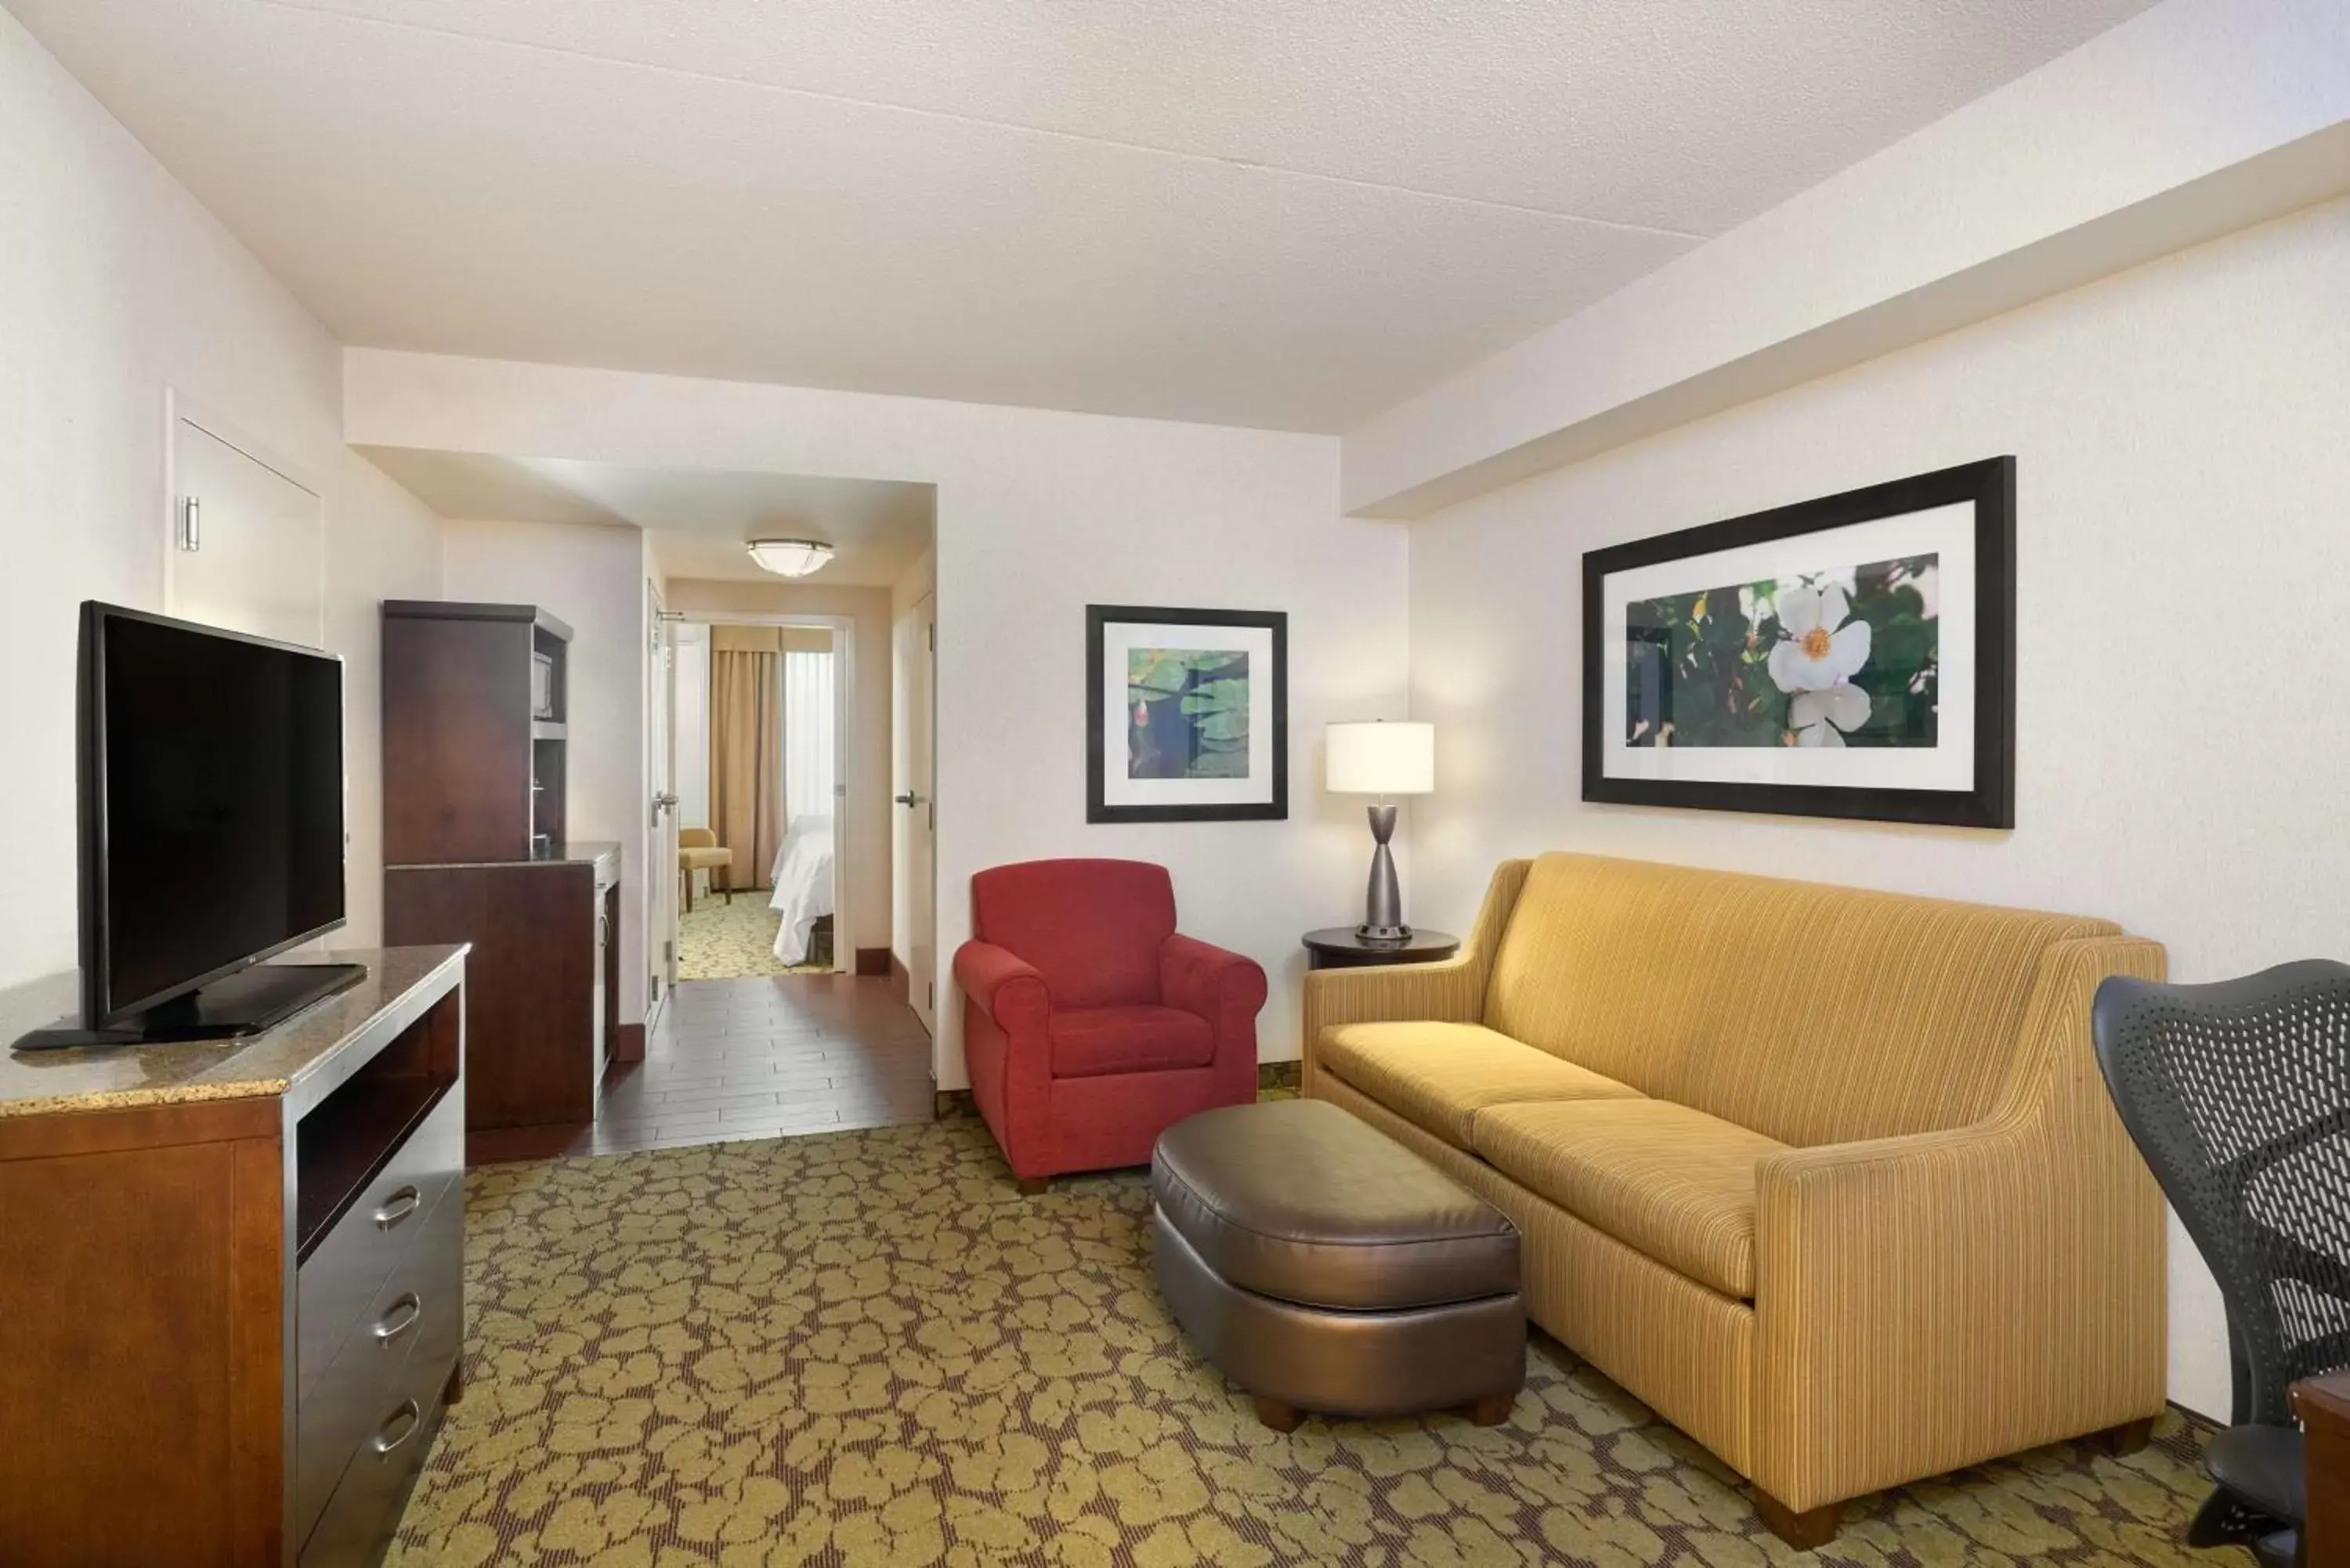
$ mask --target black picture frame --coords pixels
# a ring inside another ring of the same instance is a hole
[[[1105,824],[1285,820],[1288,815],[1287,652],[1285,612],[1089,604],[1087,610],[1087,823]],[[1244,628],[1270,632],[1273,655],[1269,694],[1272,725],[1270,800],[1241,804],[1115,805],[1107,802],[1105,703],[1107,691],[1104,634],[1110,625],[1123,623]]]
[[[2014,818],[2015,458],[2003,455],[1587,552],[1583,556],[1583,722],[1582,799],[1595,803],[2010,829]],[[1605,776],[1605,581],[1610,575],[1640,567],[1960,503],[1973,503],[1977,579],[1972,788],[1947,790],[1638,779]]]

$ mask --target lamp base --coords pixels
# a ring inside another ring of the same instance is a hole
[[[1375,842],[1375,852],[1367,884],[1365,921],[1355,929],[1358,940],[1367,942],[1405,942],[1411,937],[1410,928],[1401,920],[1402,903],[1388,842],[1396,824],[1397,807],[1383,802],[1368,808],[1368,817]]]

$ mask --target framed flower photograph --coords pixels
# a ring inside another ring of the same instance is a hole
[[[1088,732],[1088,823],[1284,819],[1287,815],[1286,618],[1284,613],[1089,605],[1087,611]]]
[[[2014,459],[2000,457],[1586,553],[1584,557],[1584,797],[1587,801],[2007,828],[2013,825]]]

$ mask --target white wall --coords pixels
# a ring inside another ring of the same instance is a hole
[[[440,588],[439,520],[341,443],[339,351],[317,322],[3,10],[0,14],[0,624],[9,628],[10,677],[0,684],[0,731],[12,738],[0,794],[0,1035],[71,1004],[76,944],[74,698],[76,611],[85,597],[160,610],[166,524],[164,391],[173,387],[301,469],[324,488],[328,539],[327,644],[347,659],[350,923],[337,943],[361,946],[380,940],[380,879],[376,603],[384,597],[433,597]]]
[[[567,673],[567,834],[572,841],[618,841],[622,846],[620,1010],[623,1021],[641,1020],[648,1002],[645,932],[649,790],[646,745],[647,625],[643,535],[635,528],[454,519],[445,525],[443,576],[446,597],[453,600],[531,604],[546,609],[573,628]]]
[[[2350,7],[2338,0],[2166,0],[1382,415],[1344,441],[1344,505],[1409,517],[2017,307],[2125,268],[2350,190]]]
[[[442,597],[442,520],[369,462],[346,449],[338,449],[327,495],[328,574],[326,610],[328,646],[344,658],[347,693],[346,758],[351,851],[348,865],[349,928],[333,941],[364,946],[381,940],[381,849],[380,604],[383,599]]]
[[[667,608],[687,614],[768,616],[795,614],[848,618],[856,684],[847,768],[848,820],[839,840],[851,927],[838,937],[853,949],[883,950],[890,940],[892,898],[889,784],[889,591],[877,587],[838,587],[812,582],[720,581],[671,578],[668,586]]]
[[[2213,980],[2298,957],[2350,953],[2350,836],[2342,829],[2343,779],[2350,773],[2350,618],[2341,613],[2339,584],[2350,579],[2350,202],[2336,202],[1436,514],[1411,536],[1412,716],[1437,722],[1444,749],[1439,792],[1423,802],[1413,843],[1423,910],[1449,923],[1467,919],[1496,859],[1545,849],[1572,848],[2106,916],[2168,944],[2175,978]],[[1578,798],[1580,553],[1595,547],[2003,452],[2019,457],[2017,829],[1997,834],[1586,805]],[[2173,1234],[2173,1396],[2193,1408],[2225,1415],[2230,1401],[2224,1330],[2212,1287],[2182,1234]]]
[[[942,971],[969,929],[968,878],[987,865],[1052,855],[1135,856],[1170,866],[1186,929],[1257,958],[1274,982],[1259,1040],[1267,1060],[1296,1055],[1301,932],[1352,918],[1370,851],[1358,800],[1319,791],[1320,729],[1329,720],[1400,715],[1407,681],[1404,527],[1337,514],[1336,441],[1326,438],[841,392],[354,349],[346,352],[347,434],[354,442],[622,462],[920,481],[938,484],[939,942]],[[1084,606],[1092,601],[1285,610],[1290,616],[1291,819],[1286,822],[1090,827],[1085,817]],[[938,1071],[945,1086],[962,1085],[959,1004],[941,971]]]

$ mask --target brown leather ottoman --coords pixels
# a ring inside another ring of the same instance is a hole
[[[1520,1287],[1518,1231],[1503,1215],[1416,1156],[1326,1101],[1290,1100],[1210,1110],[1180,1122],[1159,1138],[1152,1163],[1157,1281],[1177,1320],[1210,1361],[1255,1397],[1258,1417],[1278,1430],[1293,1430],[1305,1412],[1376,1417],[1459,1407],[1482,1425],[1500,1424],[1523,1381],[1526,1328]]]

